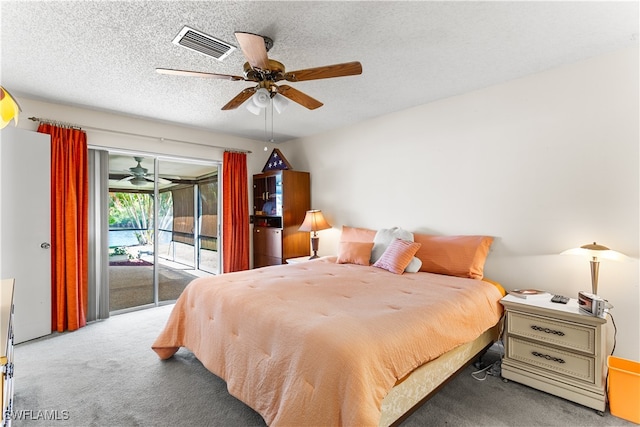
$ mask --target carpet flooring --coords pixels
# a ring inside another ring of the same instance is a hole
[[[263,426],[264,422],[259,415],[227,392],[225,382],[207,371],[188,349],[181,349],[169,360],[161,361],[150,347],[164,325],[173,306],[169,305],[112,316],[106,320],[92,323],[76,332],[57,334],[17,345],[15,351],[14,426],[234,426]],[[513,382],[504,382],[497,376],[489,376],[483,381],[477,381],[471,375],[474,369],[471,365],[404,422],[405,426],[629,426],[636,425],[606,413],[600,417],[593,410]],[[486,357],[489,363],[499,359],[499,353],[489,352]]]

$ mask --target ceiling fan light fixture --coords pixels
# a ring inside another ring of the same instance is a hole
[[[255,105],[260,108],[266,108],[269,104],[271,99],[270,94],[270,92],[265,88],[261,88],[256,91],[257,92],[253,95],[252,100]]]
[[[255,115],[259,115],[261,113],[262,109],[259,107],[255,105],[253,101],[246,103],[246,107],[248,111]]]
[[[143,177],[142,177],[137,176],[130,180],[130,181],[132,185],[137,186],[142,186],[146,185],[148,181]]]
[[[275,95],[272,100],[273,102],[274,107],[278,114],[280,114],[288,107],[289,103],[289,101],[283,96],[279,94],[275,94]]]

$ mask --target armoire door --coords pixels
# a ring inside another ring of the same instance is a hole
[[[282,253],[282,230],[279,228],[265,227],[255,226],[253,231],[254,259],[254,268],[258,268],[266,266],[283,264]]]
[[[14,301],[14,342],[19,343],[51,333],[51,270],[50,229],[50,136],[48,135],[8,126],[0,131],[0,279],[15,278]]]

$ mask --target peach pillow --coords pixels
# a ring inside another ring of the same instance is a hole
[[[373,242],[376,234],[375,230],[345,226],[343,226],[341,235],[340,240],[342,242]]]
[[[411,261],[422,244],[395,238],[387,247],[382,255],[372,266],[385,269],[396,274],[402,274]]]
[[[483,276],[484,264],[494,237],[484,236],[439,236],[418,234],[414,233],[414,241],[422,244],[415,256],[422,261],[421,271],[454,276],[471,278],[481,280]]]
[[[340,242],[339,245],[337,263],[344,264],[348,263],[369,266],[370,257],[373,246],[373,242]]]

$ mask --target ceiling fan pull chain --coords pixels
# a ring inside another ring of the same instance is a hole
[[[271,137],[270,142],[273,143],[274,143],[274,134],[273,129],[274,115],[274,111],[273,97],[271,100]]]
[[[265,115],[264,116],[264,136],[265,142],[268,142],[267,122],[267,110],[265,107],[264,111]]]

